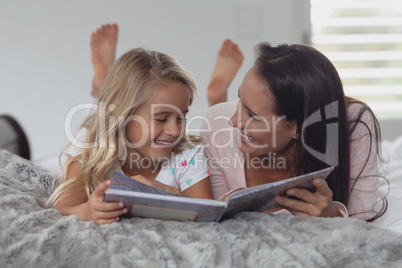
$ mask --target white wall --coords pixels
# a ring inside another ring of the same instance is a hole
[[[67,1],[55,0],[1,0],[0,8],[0,114],[11,114],[20,122],[27,133],[31,146],[33,160],[37,161],[58,154],[67,142],[64,132],[64,119],[69,110],[77,104],[92,100],[89,95],[92,76],[92,68],[90,60],[89,40],[91,32],[102,24],[117,22],[121,28],[117,52],[117,56],[134,47],[146,45],[175,56],[194,76],[199,88],[199,99],[192,108],[190,115],[203,114],[207,108],[206,88],[215,63],[215,56],[224,38],[231,38],[239,44],[245,55],[245,61],[237,77],[232,84],[229,98],[234,99],[243,76],[252,63],[254,46],[261,41],[269,41],[275,44],[285,42],[303,42],[304,34],[309,32],[309,0],[302,0],[204,0],[200,1],[180,0],[118,1],[94,0],[87,1],[71,0]],[[75,124],[81,121],[84,113],[74,119]]]

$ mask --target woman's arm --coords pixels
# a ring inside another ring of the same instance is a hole
[[[208,163],[209,167],[210,176],[210,180],[213,193],[215,199],[222,199],[224,195],[229,195],[232,191],[229,186],[224,173],[220,165],[221,157],[218,150],[216,142],[221,142],[224,144],[228,142],[220,139],[223,134],[219,135],[212,135],[217,132],[221,130],[217,127],[220,125],[222,126],[222,119],[216,121],[214,117],[219,116],[219,105],[209,109],[204,121],[202,122],[200,134],[202,141],[204,145],[204,154]],[[224,147],[219,150],[224,150]]]

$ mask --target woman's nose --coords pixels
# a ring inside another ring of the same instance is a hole
[[[239,110],[237,109],[233,116],[230,118],[229,123],[230,126],[236,128],[242,128],[241,116],[239,114]]]

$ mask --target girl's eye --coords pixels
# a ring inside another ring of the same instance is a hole
[[[157,120],[155,121],[162,122],[166,122],[167,120],[167,118],[158,118],[154,120]]]

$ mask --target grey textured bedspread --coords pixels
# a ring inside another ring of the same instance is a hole
[[[0,267],[7,267],[402,267],[402,235],[358,220],[349,219],[303,218],[290,215],[267,215],[258,213],[244,212],[220,223],[202,223],[165,221],[138,218],[124,219],[117,223],[101,226],[82,221],[75,216],[63,217],[56,210],[47,208],[44,203],[53,189],[52,182],[53,177],[49,172],[5,151],[0,151]]]

